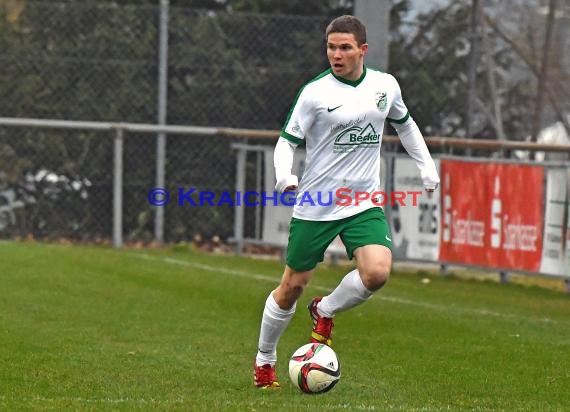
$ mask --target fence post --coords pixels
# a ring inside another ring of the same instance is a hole
[[[165,125],[167,116],[167,102],[168,66],[168,22],[169,0],[160,0],[160,22],[159,45],[159,69],[158,92],[158,125]],[[156,184],[157,187],[164,188],[165,180],[166,133],[161,132],[157,135]],[[162,244],[164,240],[164,207],[155,207],[155,241]]]
[[[113,194],[113,245],[115,248],[119,248],[123,246],[122,202],[123,176],[123,128],[117,128],[114,143],[114,151]]]
[[[499,273],[500,277],[500,283],[503,284],[507,284],[509,281],[509,273],[505,271],[502,271]]]
[[[236,242],[235,251],[237,255],[241,255],[243,253],[244,233],[244,215],[245,211],[244,206],[241,204],[234,207],[234,237]],[[237,192],[235,196],[242,197],[245,190],[246,158],[246,149],[240,147],[237,154],[236,177],[236,188]]]
[[[395,153],[384,153],[386,171],[385,176],[385,182],[380,183],[382,188],[382,183],[384,183],[387,198],[386,199],[386,204],[382,208],[384,212],[386,220],[388,223],[388,227],[390,231],[392,239],[394,239],[394,236],[392,232],[392,228],[394,227],[394,223],[392,219],[392,212],[390,200],[391,197],[390,194],[394,189],[393,174],[393,168],[395,164]]]
[[[263,201],[263,195],[259,205],[256,206],[255,213],[255,240],[261,240],[261,216],[262,208],[266,206]],[[256,191],[259,193],[263,193],[261,185],[262,158],[265,152],[256,151]]]

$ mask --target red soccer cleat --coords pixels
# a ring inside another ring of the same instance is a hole
[[[315,297],[308,306],[309,313],[313,321],[313,330],[312,330],[310,342],[315,343],[321,343],[332,347],[332,331],[334,324],[332,318],[323,317],[318,313],[317,308],[318,303],[322,300],[322,297]]]
[[[267,389],[280,388],[280,385],[277,379],[275,367],[269,364],[265,364],[261,366],[257,366],[256,362],[254,360],[254,385],[261,389]]]

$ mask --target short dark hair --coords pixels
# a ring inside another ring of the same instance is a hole
[[[349,33],[353,34],[359,46],[366,43],[366,28],[362,22],[354,16],[350,15],[344,15],[334,19],[327,27],[326,30],[326,41],[330,33]]]

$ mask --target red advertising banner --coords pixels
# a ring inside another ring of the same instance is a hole
[[[544,169],[540,166],[465,162],[452,160],[441,160],[442,191],[442,226],[440,248],[440,260],[444,262],[470,264],[494,268],[534,271],[539,271],[541,261],[544,212]]]

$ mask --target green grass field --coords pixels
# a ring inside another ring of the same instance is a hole
[[[115,250],[106,248],[25,243],[0,243],[0,410],[42,410],[287,411],[570,411],[570,298],[564,294],[542,289],[435,277],[430,284],[423,284],[417,274],[395,273],[387,286],[367,303],[336,317],[335,348],[342,364],[342,380],[329,394],[303,395],[288,381],[287,368],[289,354],[308,341],[311,323],[304,305],[314,296],[330,290],[346,272],[346,268],[322,266],[299,303],[298,310],[280,343],[278,371],[283,387],[277,391],[254,390],[251,368],[256,348],[261,312],[268,292],[277,285],[282,268],[280,262],[197,253],[186,250]]]

